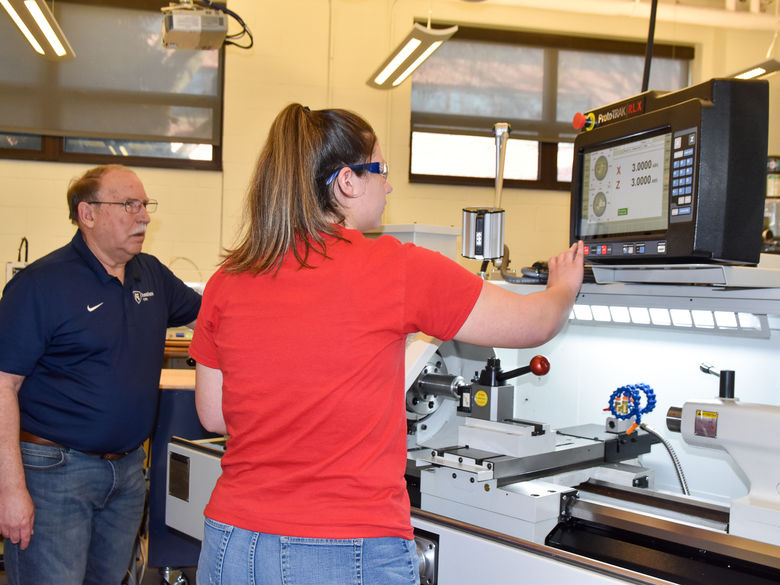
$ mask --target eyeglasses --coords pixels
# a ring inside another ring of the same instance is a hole
[[[326,181],[326,185],[329,185],[337,176],[342,168],[349,168],[353,170],[365,170],[372,173],[381,175],[384,180],[386,180],[389,172],[389,164],[384,160],[383,162],[378,162],[350,165],[340,168],[331,175]]]
[[[119,205],[123,205],[127,213],[132,214],[138,214],[142,206],[146,209],[147,213],[153,213],[156,211],[158,204],[157,200],[151,199],[146,201],[142,201],[135,199],[130,199],[123,202],[89,201],[85,203],[92,204]]]

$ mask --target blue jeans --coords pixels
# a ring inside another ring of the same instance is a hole
[[[110,461],[69,449],[21,442],[21,448],[27,486],[35,507],[34,531],[28,548],[24,550],[6,540],[4,552],[5,570],[10,585],[120,585],[130,565],[134,542],[140,526],[146,491],[146,483],[143,473],[144,451],[142,447],[120,459]]]
[[[206,518],[202,545],[197,574],[197,585],[419,585],[418,560],[414,541],[396,538],[316,539],[273,535],[248,531]]]

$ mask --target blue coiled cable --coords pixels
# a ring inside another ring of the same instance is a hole
[[[612,393],[609,400],[609,410],[617,419],[628,419],[635,416],[635,422],[626,433],[630,434],[638,427],[656,437],[663,445],[671,457],[683,494],[689,495],[690,491],[680,462],[670,443],[662,436],[646,424],[641,422],[641,415],[651,412],[656,407],[656,397],[652,388],[646,384],[639,384],[622,386]],[[618,413],[615,406],[616,399],[626,397],[629,403],[629,407],[626,413]],[[646,400],[645,406],[640,408],[641,397],[640,392],[645,394]]]
[[[651,412],[656,407],[656,397],[654,391],[649,385],[642,383],[627,385],[617,388],[611,395],[609,399],[609,411],[618,419],[629,419],[633,417],[637,426],[641,424],[641,415]],[[615,404],[617,399],[623,397],[627,398],[629,405],[626,413],[618,413]],[[645,405],[640,408],[641,398],[641,393],[645,394]]]

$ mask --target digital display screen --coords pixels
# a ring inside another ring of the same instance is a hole
[[[667,229],[669,212],[669,184],[672,137],[671,131],[622,142],[605,147],[597,147],[584,152],[582,164],[582,204],[579,237],[605,236],[623,234],[647,233]]]

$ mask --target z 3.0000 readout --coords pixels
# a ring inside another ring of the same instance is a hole
[[[631,179],[631,187],[646,185],[651,184],[653,180],[652,176],[648,175],[644,175],[646,176],[635,177]]]

